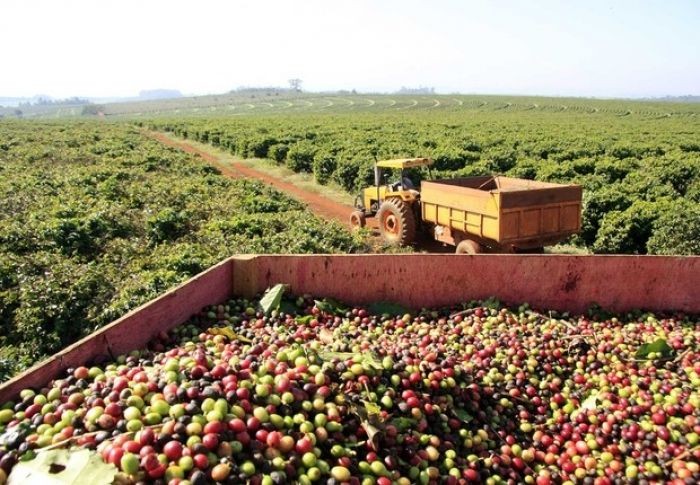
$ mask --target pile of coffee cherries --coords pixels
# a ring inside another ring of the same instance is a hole
[[[319,303],[307,295],[264,315],[256,301],[236,299],[204,309],[185,324],[154,339],[147,347],[106,364],[76,368],[41,389],[27,389],[0,409],[0,485],[16,464],[48,447],[89,448],[117,469],[117,483],[379,484],[548,483],[699,483],[700,479],[700,321],[683,315],[656,316],[649,314],[571,316],[481,302],[407,314],[374,314],[366,309]]]

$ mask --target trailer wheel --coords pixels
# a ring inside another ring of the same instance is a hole
[[[456,254],[468,254],[472,255],[482,253],[484,248],[477,242],[469,239],[465,239],[460,242],[456,247]]]
[[[414,242],[416,235],[416,221],[411,207],[399,199],[389,199],[384,201],[377,212],[377,216],[380,232],[384,240],[388,243],[398,245],[408,245]]]
[[[351,213],[350,218],[350,226],[355,230],[366,227],[366,218],[364,212],[360,210],[356,210]]]

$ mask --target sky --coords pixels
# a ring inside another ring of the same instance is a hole
[[[162,88],[177,89],[187,94],[223,93],[240,86],[287,86],[289,78],[302,78],[304,91],[355,89],[362,92],[391,92],[403,87],[431,86],[441,93],[514,94],[567,96],[630,97],[700,94],[700,0],[383,0],[197,0],[0,0],[0,96],[104,97],[137,95],[140,90]]]

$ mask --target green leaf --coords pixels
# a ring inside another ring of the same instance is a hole
[[[636,358],[641,359],[647,359],[651,353],[659,354],[659,356],[666,357],[670,356],[673,352],[673,348],[669,346],[666,340],[662,338],[658,338],[658,339],[651,343],[647,343],[640,346],[635,355]]]
[[[287,288],[287,285],[282,284],[278,284],[271,288],[267,290],[261,299],[259,305],[262,311],[267,315],[273,310],[279,309],[282,297]]]
[[[330,361],[334,359],[338,359],[344,361],[349,359],[355,356],[355,354],[350,352],[321,352],[317,355],[324,361]]]
[[[580,407],[576,409],[570,414],[570,418],[573,420],[581,413],[587,410],[592,410],[596,408],[598,403],[598,390],[593,390],[589,396],[581,403]]]
[[[299,316],[295,318],[295,320],[298,324],[303,325],[307,325],[314,319],[314,315],[306,315],[304,316]]]
[[[404,315],[410,313],[410,310],[399,304],[385,301],[381,301],[369,305],[368,310],[371,314],[378,315],[384,315],[386,314],[392,316]]]
[[[118,471],[113,465],[104,463],[98,453],[85,449],[56,449],[52,450],[39,452],[34,460],[18,463],[13,469],[8,479],[7,485],[67,485],[88,483],[92,485],[108,485],[112,483]]]
[[[37,454],[35,450],[30,449],[26,452],[20,457],[20,461],[24,462],[27,461],[34,460],[32,459],[36,458]]]
[[[474,419],[472,415],[471,415],[465,410],[461,408],[454,408],[453,412],[456,416],[458,418],[463,422],[468,424],[469,423]]]
[[[381,407],[377,404],[369,401],[363,400],[364,405],[365,409],[366,410],[368,415],[380,415],[381,413]]]
[[[398,417],[391,420],[390,423],[397,428],[400,432],[404,432],[409,429],[415,427],[416,423],[414,419],[402,417]]]
[[[383,367],[381,362],[371,353],[367,353],[363,355],[362,360],[365,363],[376,370],[383,370]]]
[[[481,303],[483,307],[491,309],[495,309],[497,310],[501,308],[502,306],[501,302],[496,298],[495,297],[491,297],[487,299],[482,301]]]
[[[347,312],[348,308],[344,305],[336,300],[331,298],[325,298],[322,300],[315,300],[315,304],[317,308],[321,311],[325,313],[336,315],[340,314],[344,314]]]

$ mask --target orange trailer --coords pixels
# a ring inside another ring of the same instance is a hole
[[[442,180],[428,181],[421,183],[420,203],[423,223],[430,223],[434,239],[456,246],[458,253],[474,254],[486,251],[501,252],[542,252],[544,246],[553,245],[580,231],[582,191],[581,186],[557,184],[499,176],[491,177],[485,176]]]

